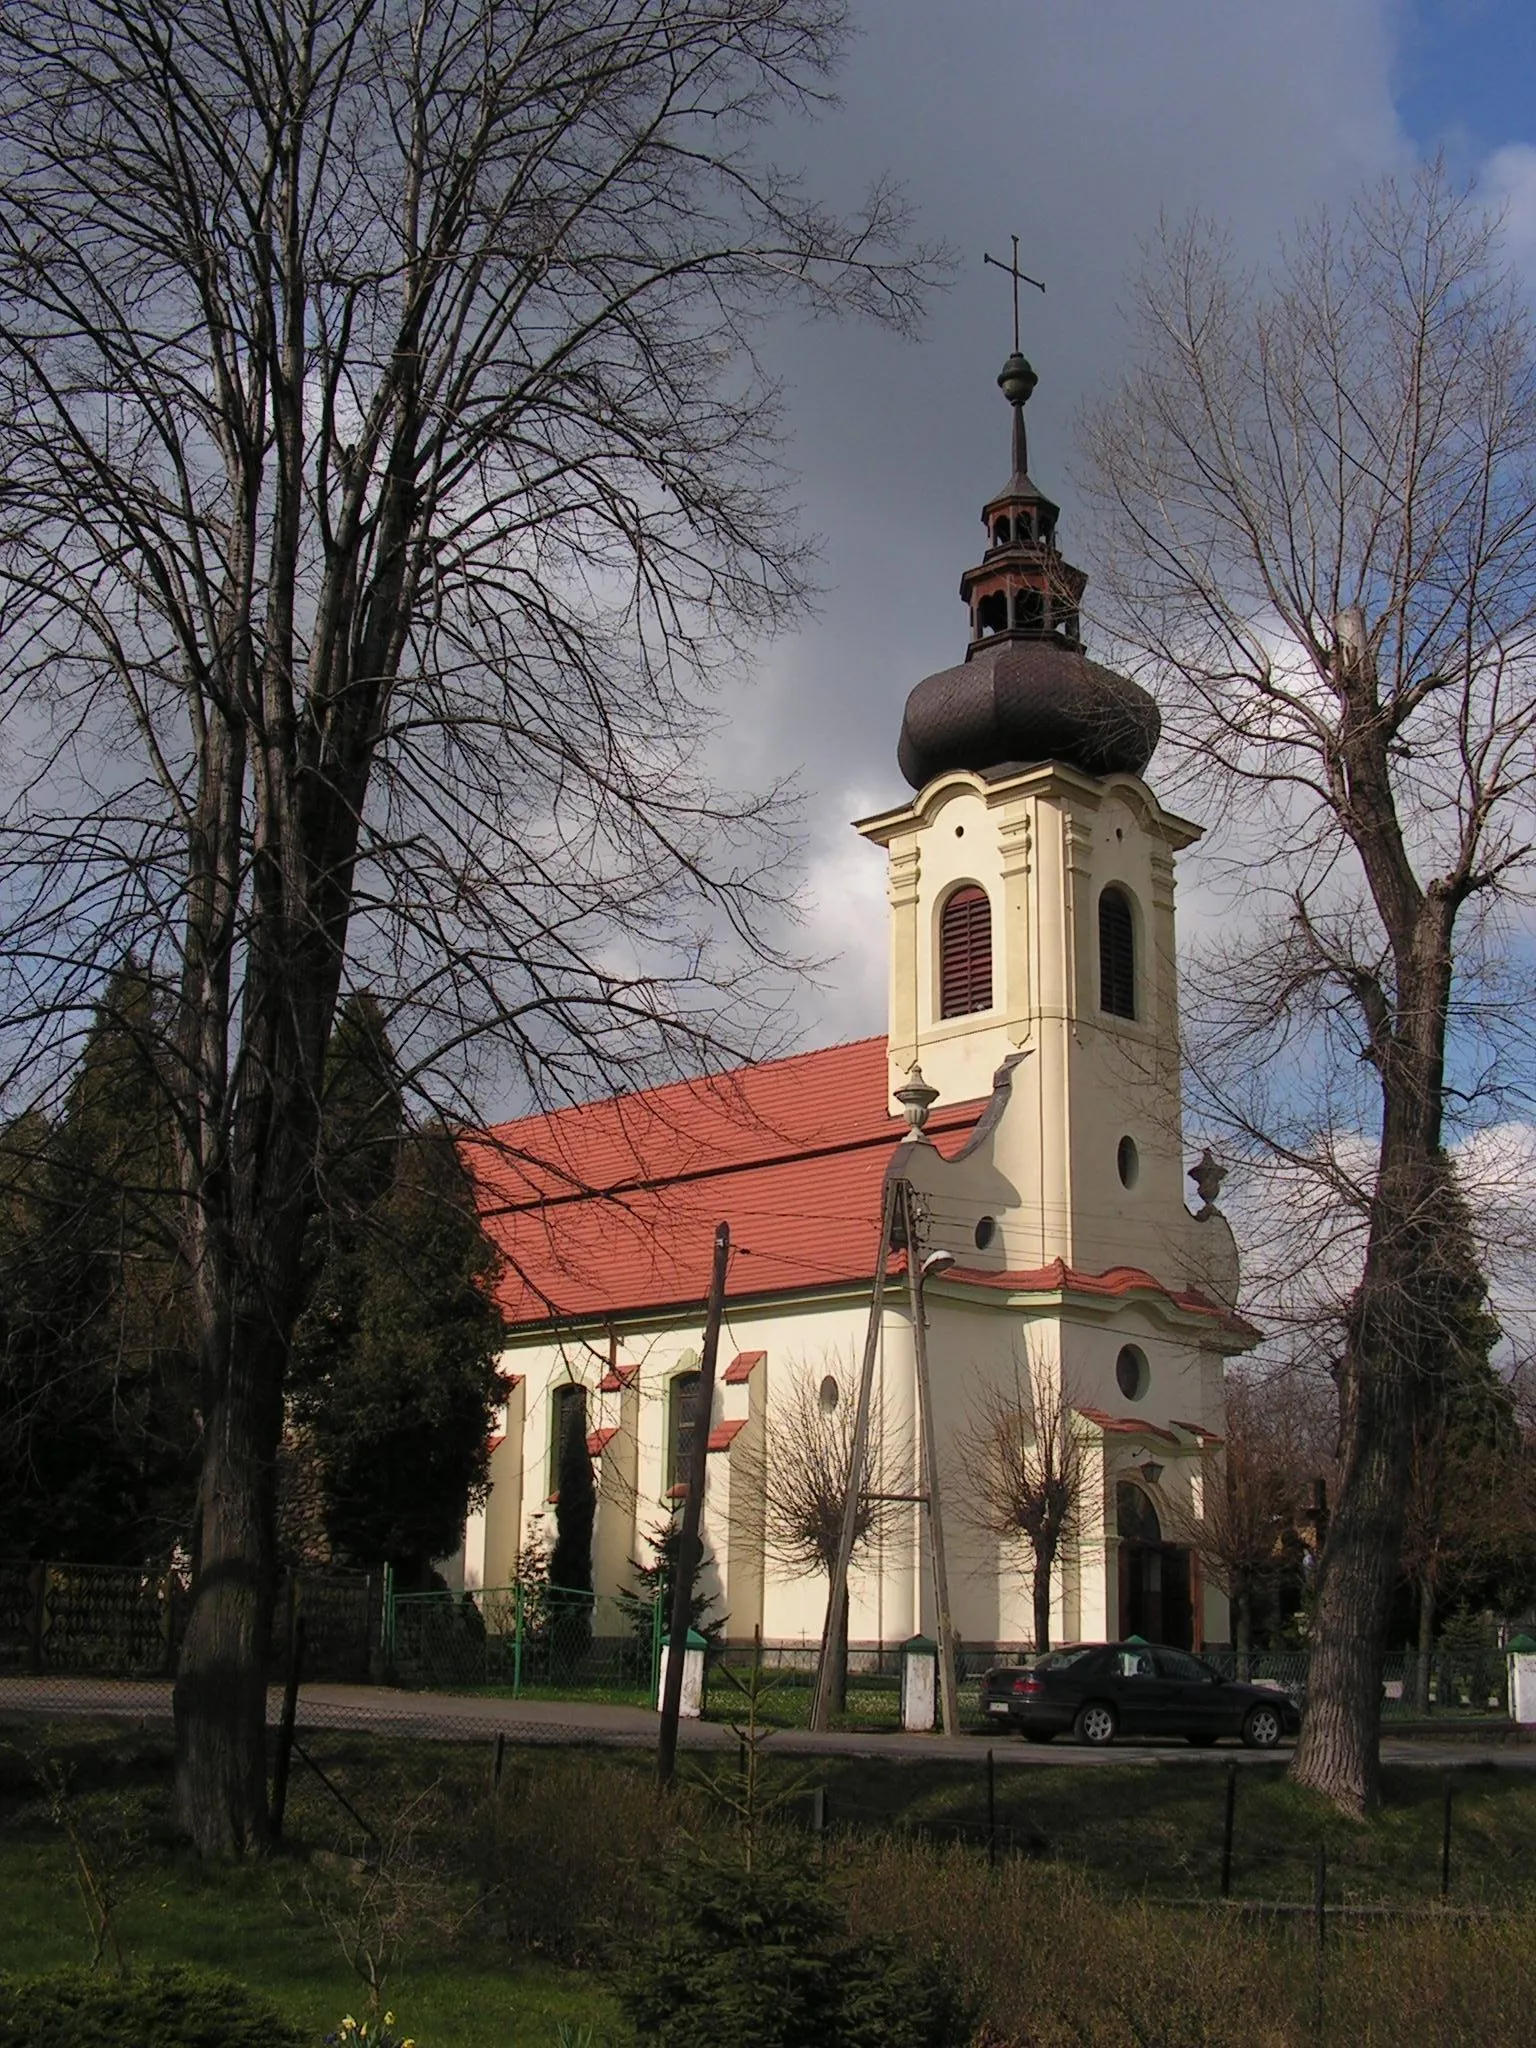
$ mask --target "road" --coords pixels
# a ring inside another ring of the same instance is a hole
[[[299,1728],[355,1729],[444,1740],[504,1735],[515,1743],[649,1747],[656,1742],[657,1716],[641,1708],[576,1701],[501,1700],[463,1694],[402,1691],[373,1686],[317,1684],[302,1689],[298,1719]],[[168,1682],[65,1677],[0,1676],[0,1718],[109,1719],[162,1725],[171,1719],[171,1689]],[[1232,1761],[1256,1765],[1275,1755],[1226,1744],[1202,1751],[1181,1743],[1119,1743],[1106,1750],[1090,1750],[1065,1742],[1037,1746],[1010,1735],[993,1736],[992,1746],[999,1764],[1092,1768],[1131,1763],[1197,1768]],[[993,1732],[980,1729],[959,1736],[777,1731],[772,1742],[779,1753],[977,1761]],[[1398,1737],[1388,1734],[1381,1745],[1385,1763],[1446,1770],[1476,1765],[1518,1769],[1536,1768],[1536,1742],[1515,1739]],[[679,1746],[692,1750],[733,1749],[738,1738],[729,1726],[712,1722],[684,1722]],[[268,1697],[268,1720],[275,1724],[281,1708],[281,1689],[273,1688]]]

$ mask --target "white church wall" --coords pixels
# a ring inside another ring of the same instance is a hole
[[[469,1529],[480,1533],[479,1585],[498,1587],[512,1583],[523,1536],[523,1476],[527,1381],[520,1379],[509,1389],[498,1431],[500,1439],[489,1460],[490,1490],[481,1511],[470,1519]],[[470,1563],[466,1544],[466,1571]]]
[[[1146,1302],[1095,1303],[1073,1312],[1048,1303],[1034,1309],[938,1277],[926,1291],[953,1618],[963,1643],[1026,1644],[1034,1635],[1028,1562],[1015,1546],[979,1527],[964,1434],[987,1389],[1008,1393],[1033,1352],[1068,1383],[1075,1404],[1150,1425],[1190,1424],[1221,1433],[1221,1366]],[[547,1541],[555,1533],[550,1488],[551,1399],[556,1386],[574,1376],[588,1389],[588,1425],[600,1438],[594,1580],[602,1593],[628,1589],[631,1558],[648,1555],[646,1536],[669,1516],[668,1399],[673,1378],[697,1365],[698,1328],[674,1325],[628,1330],[617,1344],[617,1385],[606,1340],[517,1345],[502,1363],[522,1379],[509,1401],[489,1499],[467,1532],[465,1561],[477,1556],[489,1584],[510,1579],[530,1515],[540,1516]],[[762,1476],[779,1408],[796,1378],[836,1377],[840,1401],[854,1402],[869,1304],[850,1294],[768,1304],[727,1316],[710,1427],[730,1443],[709,1453],[704,1535],[710,1557],[702,1583],[739,1641],[760,1624],[766,1642],[815,1648],[825,1619],[826,1580],[790,1573],[765,1539]],[[895,1644],[936,1625],[922,1509],[914,1504],[894,1508],[879,1539],[856,1557],[850,1585],[850,1639]],[[1098,1467],[1110,1504],[1054,1575],[1053,1632],[1058,1640],[1105,1634],[1119,1621],[1112,1485],[1128,1459],[1149,1454],[1145,1441],[1111,1439]],[[874,1487],[893,1494],[919,1491],[914,1372],[904,1290],[898,1283],[888,1295],[875,1381]],[[1170,1511],[1191,1519],[1185,1468],[1199,1468],[1187,1431],[1177,1445],[1159,1444]],[[1141,1399],[1127,1400],[1114,1378],[1117,1353],[1129,1341],[1145,1356],[1148,1377]],[[1206,1638],[1225,1639],[1225,1608],[1205,1589]],[[732,1360],[762,1358],[733,1377]]]

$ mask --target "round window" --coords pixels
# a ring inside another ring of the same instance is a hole
[[[840,1392],[836,1379],[828,1374],[821,1382],[819,1390],[819,1402],[822,1409],[827,1412],[834,1411],[839,1402]]]
[[[1121,1394],[1128,1400],[1140,1400],[1146,1393],[1149,1377],[1148,1365],[1144,1355],[1136,1346],[1121,1347],[1116,1362],[1116,1380]]]
[[[1139,1158],[1138,1149],[1133,1138],[1127,1135],[1120,1139],[1117,1154],[1117,1167],[1119,1178],[1123,1186],[1128,1189],[1135,1188],[1139,1175]]]
[[[991,1215],[983,1215],[977,1223],[974,1232],[974,1241],[978,1250],[985,1250],[992,1242],[996,1233],[996,1221]]]

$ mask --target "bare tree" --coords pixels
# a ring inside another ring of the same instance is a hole
[[[1115,401],[1087,428],[1097,492],[1111,534],[1106,583],[1122,643],[1158,690],[1171,749],[1207,808],[1236,818],[1225,851],[1243,885],[1245,920],[1205,982],[1217,1027],[1200,1110],[1237,1140],[1273,1148],[1356,1208],[1362,1227],[1337,1350],[1341,1476],[1317,1592],[1307,1718],[1292,1770],[1351,1812],[1377,1798],[1380,1680],[1417,1413],[1436,1369],[1449,1276],[1439,1251],[1451,1190],[1444,1157],[1448,1115],[1486,1115],[1503,1079],[1496,1035],[1524,1006],[1501,1003],[1501,917],[1531,886],[1536,722],[1536,360],[1530,314],[1499,254],[1497,224],[1435,168],[1362,198],[1342,221],[1321,217],[1298,230],[1269,280],[1238,274],[1220,239],[1199,225],[1166,233],[1140,287],[1141,357]],[[1360,1171],[1341,1173],[1352,1133],[1364,1139]]]
[[[762,1451],[765,1549],[786,1571],[795,1576],[825,1575],[830,1589],[837,1561],[852,1463],[855,1414],[850,1367],[839,1378],[830,1359],[819,1372],[801,1365],[775,1402]],[[855,1521],[854,1554],[897,1524],[901,1504],[881,1498],[877,1490],[860,1494]],[[830,1705],[837,1712],[846,1706],[849,1600],[846,1586],[840,1612],[833,1617],[833,1638],[828,1647],[831,1675]],[[878,1457],[865,1469],[879,1468]]]
[[[340,990],[369,987],[383,999],[400,1061],[443,1110],[470,1107],[494,1050],[503,1083],[547,1099],[752,1051],[785,855],[780,801],[717,793],[707,776],[708,695],[756,637],[798,614],[808,574],[775,468],[777,408],[750,347],[754,319],[777,305],[911,323],[933,263],[908,253],[902,209],[885,187],[841,219],[751,152],[754,126],[823,99],[845,26],[834,0],[15,0],[0,25],[0,693],[8,747],[0,825],[0,953],[11,1094],[37,1092],[112,961],[135,951],[167,994],[186,1254],[196,1282],[206,1424],[192,1611],[176,1686],[179,1815],[204,1851],[236,1854],[264,1839],[265,1654],[273,1586],[273,1473],[316,1154],[322,1060]]]
[[[1206,1473],[1197,1513],[1171,1519],[1178,1539],[1197,1549],[1208,1578],[1228,1596],[1239,1678],[1250,1674],[1255,1619],[1280,1591],[1288,1574],[1298,1575],[1300,1533],[1309,1519],[1314,1486],[1331,1476],[1331,1443],[1324,1445],[1316,1384],[1295,1374],[1227,1373],[1222,1453]]]
[[[1031,1589],[1035,1650],[1049,1650],[1052,1577],[1058,1560],[1079,1536],[1086,1476],[1080,1430],[1070,1392],[1050,1361],[1031,1348],[1022,1364],[1016,1357],[1012,1385],[987,1387],[976,1399],[958,1442],[958,1455],[969,1477],[969,1516],[979,1529],[1023,1547],[1027,1557]]]

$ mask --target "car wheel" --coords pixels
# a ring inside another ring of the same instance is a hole
[[[1089,1701],[1078,1710],[1074,1725],[1074,1736],[1079,1743],[1091,1746],[1105,1746],[1112,1742],[1117,1732],[1117,1719],[1114,1709],[1105,1702]]]
[[[1049,1744],[1054,1738],[1054,1731],[1042,1729],[1025,1729],[1023,1732],[1027,1741],[1036,1744]]]
[[[1272,1749],[1279,1741],[1282,1730],[1281,1718],[1278,1709],[1263,1704],[1252,1707],[1243,1722],[1242,1739],[1246,1746],[1257,1749]]]

